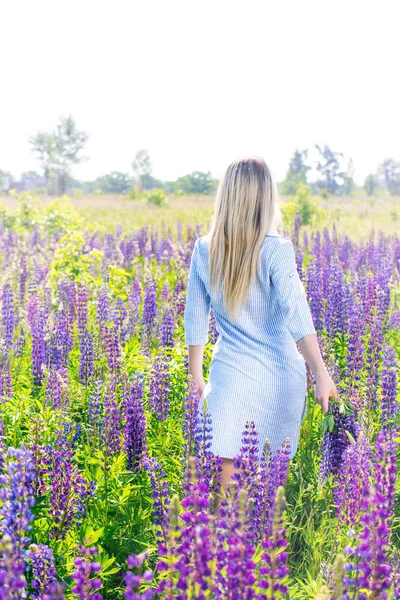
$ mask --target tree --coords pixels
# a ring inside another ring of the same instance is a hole
[[[383,162],[379,167],[378,170],[379,175],[388,189],[391,195],[400,195],[400,163],[391,158],[386,158]]]
[[[56,131],[52,133],[46,133],[38,132],[35,137],[31,137],[29,141],[44,171],[44,174],[48,183],[48,189],[49,193],[55,193],[61,195],[65,192],[73,164],[78,164],[84,160],[80,153],[87,141],[88,137],[86,133],[77,129],[76,123],[70,115],[67,117],[61,117],[56,127]]]
[[[142,149],[136,153],[134,161],[132,163],[132,168],[134,175],[136,179],[137,186],[141,189],[151,189],[145,187],[146,181],[150,177],[152,170],[152,166],[150,157],[146,149]]]
[[[97,189],[106,194],[121,194],[125,193],[129,191],[132,185],[131,179],[127,173],[114,171],[109,174],[104,175],[96,178],[94,182],[94,188]]]
[[[366,178],[364,184],[364,188],[366,192],[369,197],[374,195],[378,186],[378,182],[376,177],[374,174],[370,173]]]
[[[141,178],[141,186],[143,190],[162,189],[164,188],[164,182],[160,180],[153,177],[152,175],[148,174],[143,174]]]
[[[209,194],[213,192],[217,184],[216,180],[212,179],[211,172],[206,173],[198,171],[191,172],[193,173],[178,178],[176,182],[176,189],[180,189],[186,194]]]
[[[285,180],[280,184],[280,193],[283,195],[288,195],[295,194],[300,183],[307,184],[307,171],[312,167],[306,165],[305,161],[307,157],[308,151],[306,150],[301,151],[296,149],[290,161],[289,168],[286,174]]]
[[[343,185],[343,189],[344,193],[348,196],[350,196],[354,190],[355,185],[354,180],[354,165],[353,160],[351,157],[349,160],[346,174],[343,177],[344,180]]]
[[[315,145],[319,152],[321,160],[318,160],[317,169],[323,177],[315,183],[316,188],[319,189],[323,188],[332,194],[337,194],[344,191],[344,182],[346,175],[343,171],[340,170],[340,164],[337,156],[343,157],[343,154],[338,152],[333,152],[326,144],[323,149],[319,145]],[[342,182],[338,181],[342,178]]]

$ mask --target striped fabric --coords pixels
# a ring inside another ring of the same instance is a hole
[[[199,405],[200,412],[205,396],[213,425],[213,439],[211,449],[215,454],[227,458],[234,458],[240,451],[243,431],[247,420],[253,420],[260,440],[259,457],[261,457],[264,442],[268,437],[274,455],[286,437],[291,439],[291,459],[297,451],[301,423],[305,415],[306,403],[306,369],[305,362],[296,344],[299,339],[315,330],[303,285],[298,275],[293,245],[290,239],[275,233],[268,233],[261,248],[257,278],[250,288],[246,303],[233,324],[225,312],[221,291],[216,297],[209,290],[208,237],[204,236],[197,238],[194,246],[188,280],[184,318],[185,340],[188,345],[204,345],[208,340],[210,308],[213,308],[219,336],[214,348],[208,378]]]

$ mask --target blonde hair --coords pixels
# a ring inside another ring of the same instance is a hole
[[[247,156],[235,160],[228,166],[219,184],[215,200],[215,208],[209,233],[209,259],[210,285],[215,290],[222,284],[224,305],[230,318],[234,319],[247,300],[249,288],[256,276],[261,246],[267,233],[277,228],[280,218],[278,203],[278,194],[276,184],[264,159],[258,156]]]

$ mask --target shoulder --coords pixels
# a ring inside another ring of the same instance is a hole
[[[198,236],[196,240],[193,249],[193,251],[195,251],[202,255],[207,252],[208,248],[208,244],[209,242],[208,238],[205,234],[204,236]]]
[[[268,233],[264,241],[262,249],[262,261],[269,269],[270,273],[273,273],[283,267],[283,265],[293,265],[295,256],[294,248],[292,240],[286,235]]]
[[[290,237],[280,234],[271,232],[266,235],[262,248],[267,255],[272,257],[274,255],[279,254],[283,251],[290,251],[293,247],[293,243]]]

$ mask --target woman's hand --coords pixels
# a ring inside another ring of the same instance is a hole
[[[193,381],[194,387],[198,396],[198,399],[201,399],[200,398],[205,386],[205,383],[202,377],[198,377],[200,378],[193,378]]]
[[[324,413],[327,413],[329,409],[329,398],[332,397],[338,400],[340,400],[339,394],[337,390],[335,385],[329,375],[327,371],[326,371],[319,375],[316,376],[316,383],[315,398],[317,402],[322,408]]]

